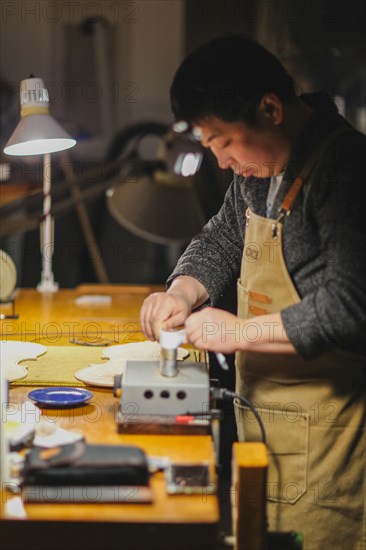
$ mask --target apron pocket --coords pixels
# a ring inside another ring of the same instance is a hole
[[[278,410],[263,408],[256,408],[261,418],[265,428],[267,437],[267,446],[269,457],[269,465],[267,477],[267,499],[271,501],[292,504],[296,503],[307,491],[308,449],[310,413],[296,412],[285,410]],[[251,411],[234,399],[239,441],[258,441],[260,437],[260,430],[256,419]]]
[[[241,283],[240,279],[238,279],[237,282],[237,295],[238,311],[237,315],[241,318],[246,319],[248,318],[248,291]]]

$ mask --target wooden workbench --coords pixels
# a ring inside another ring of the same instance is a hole
[[[3,494],[2,513],[0,528],[0,546],[6,550],[35,549],[69,550],[74,548],[91,550],[136,549],[144,548],[164,550],[197,549],[203,550],[215,548],[216,529],[219,517],[217,496],[213,495],[171,496],[166,495],[164,476],[160,472],[152,477],[152,488],[155,501],[151,504],[25,504],[27,519],[19,520],[5,517],[4,501],[13,497]],[[112,338],[117,343],[142,340],[138,319],[140,307],[145,297],[160,287],[132,286],[90,286],[86,285],[73,290],[61,290],[53,295],[43,295],[31,289],[20,290],[16,304],[19,319],[4,320],[0,322],[2,340],[11,339],[31,341],[47,345],[71,345],[73,339],[85,339]],[[111,390],[91,387],[94,396],[90,403],[83,408],[60,410],[43,409],[44,414],[58,422],[61,427],[82,431],[88,443],[131,444],[141,447],[151,456],[169,457],[176,462],[196,462],[207,461],[214,469],[214,455],[211,437],[202,435],[189,436],[135,435],[117,434],[115,419],[118,401],[113,395]],[[74,299],[84,294],[106,294],[112,296],[112,303],[96,306],[78,306]],[[15,386],[10,388],[10,399],[12,403],[20,403],[26,400],[29,390],[34,388]]]

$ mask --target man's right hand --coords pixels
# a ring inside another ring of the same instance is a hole
[[[180,276],[175,279],[167,292],[162,292],[154,293],[146,298],[141,309],[140,316],[140,321],[142,330],[147,337],[153,340],[158,340],[160,328],[171,329],[184,325],[185,321],[190,314],[193,308],[197,307],[206,301],[208,297],[208,293],[201,283],[189,276]]]
[[[177,327],[184,324],[191,311],[191,306],[186,297],[178,292],[162,292],[151,294],[144,302],[140,314],[140,321],[143,332],[149,338],[153,340],[158,340],[159,336],[159,331],[161,327],[168,329]]]

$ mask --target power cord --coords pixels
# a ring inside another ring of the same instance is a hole
[[[261,418],[260,417],[258,412],[252,403],[248,399],[241,395],[237,393],[224,388],[210,387],[211,397],[214,399],[232,399],[236,398],[245,406],[251,410],[255,417],[260,427],[261,433],[262,442],[266,445],[266,435],[264,426]]]

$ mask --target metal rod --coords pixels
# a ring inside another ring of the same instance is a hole
[[[160,368],[160,372],[162,376],[170,377],[174,377],[178,375],[177,358],[177,348],[169,349],[161,348]]]
[[[40,238],[42,259],[42,268],[41,281],[37,286],[37,291],[44,293],[52,293],[58,291],[58,284],[54,282],[54,277],[52,269],[52,258],[54,249],[53,226],[53,219],[51,215],[51,157],[50,153],[44,153],[43,174],[43,191],[44,195],[43,208],[43,219],[40,230],[41,234]]]

